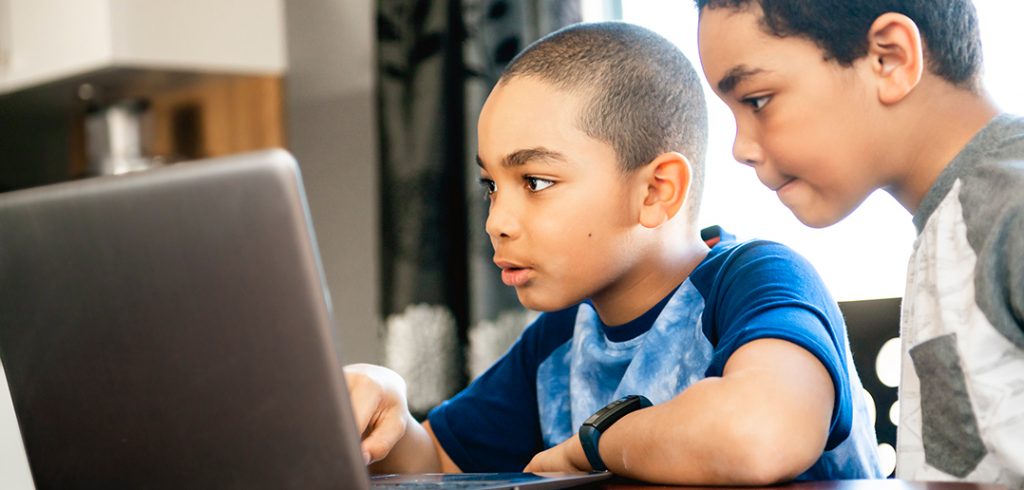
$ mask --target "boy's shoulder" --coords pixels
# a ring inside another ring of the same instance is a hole
[[[738,261],[748,261],[766,258],[770,261],[780,260],[785,261],[801,261],[805,260],[797,252],[790,247],[778,242],[762,239],[740,239],[735,235],[716,225],[707,227],[701,230],[701,237],[710,249],[706,258],[698,266],[694,272],[721,268],[723,264]]]
[[[727,324],[741,317],[752,309],[780,306],[803,305],[812,310],[822,312],[831,317],[839,317],[838,308],[823,280],[811,263],[789,246],[768,240],[756,239],[743,241],[725,241],[715,246],[704,261],[691,273],[690,280],[705,301],[705,320],[709,329],[712,325]]]
[[[1021,188],[1024,183],[1024,118],[1005,114],[994,119],[986,129],[987,134],[980,137],[976,150],[966,155],[967,160],[959,176],[963,179],[962,200],[980,206],[991,203],[999,207],[1015,203],[1019,207],[1024,201],[1024,193]]]
[[[966,223],[969,233],[975,234],[980,230],[992,229],[1009,213],[1020,214],[1024,207],[1024,153],[1024,118],[1008,114],[1001,114],[995,118],[972,139],[939,176],[926,195],[914,216],[915,225],[920,233],[940,206],[950,198],[953,190],[963,212],[961,217]]]
[[[699,290],[709,286],[713,283],[742,278],[757,279],[760,273],[771,274],[787,271],[795,272],[806,271],[813,272],[813,268],[807,260],[789,246],[773,241],[761,239],[737,240],[733,235],[723,235],[722,240],[712,247],[707,256],[690,275],[690,279]]]

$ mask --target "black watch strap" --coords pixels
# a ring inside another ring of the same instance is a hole
[[[606,471],[607,469],[599,453],[599,442],[601,434],[617,421],[627,414],[652,405],[648,399],[640,395],[629,395],[610,403],[593,414],[580,427],[578,435],[585,454],[592,468],[596,471]]]

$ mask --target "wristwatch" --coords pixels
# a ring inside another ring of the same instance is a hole
[[[607,471],[607,467],[603,462],[598,449],[600,436],[613,424],[624,416],[634,411],[652,406],[651,402],[642,395],[629,395],[610,403],[596,412],[582,423],[578,435],[585,454],[592,468],[596,471]]]

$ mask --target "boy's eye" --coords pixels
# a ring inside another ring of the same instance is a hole
[[[480,178],[479,182],[481,186],[485,192],[485,196],[489,196],[496,191],[496,185],[494,181],[490,179],[484,178]]]
[[[530,191],[534,192],[538,192],[543,190],[555,184],[552,181],[536,177],[528,176],[524,178]]]
[[[752,107],[755,113],[764,108],[766,104],[771,100],[771,96],[766,95],[762,96],[745,98],[742,102]]]

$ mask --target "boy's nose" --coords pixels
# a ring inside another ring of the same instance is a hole
[[[741,163],[753,167],[763,161],[763,155],[760,145],[745,131],[738,126],[733,148],[733,154],[735,159]]]
[[[519,233],[519,226],[516,214],[506,203],[499,204],[496,198],[498,196],[492,196],[492,202],[490,207],[485,225],[485,229],[487,233],[492,240],[516,237]]]

